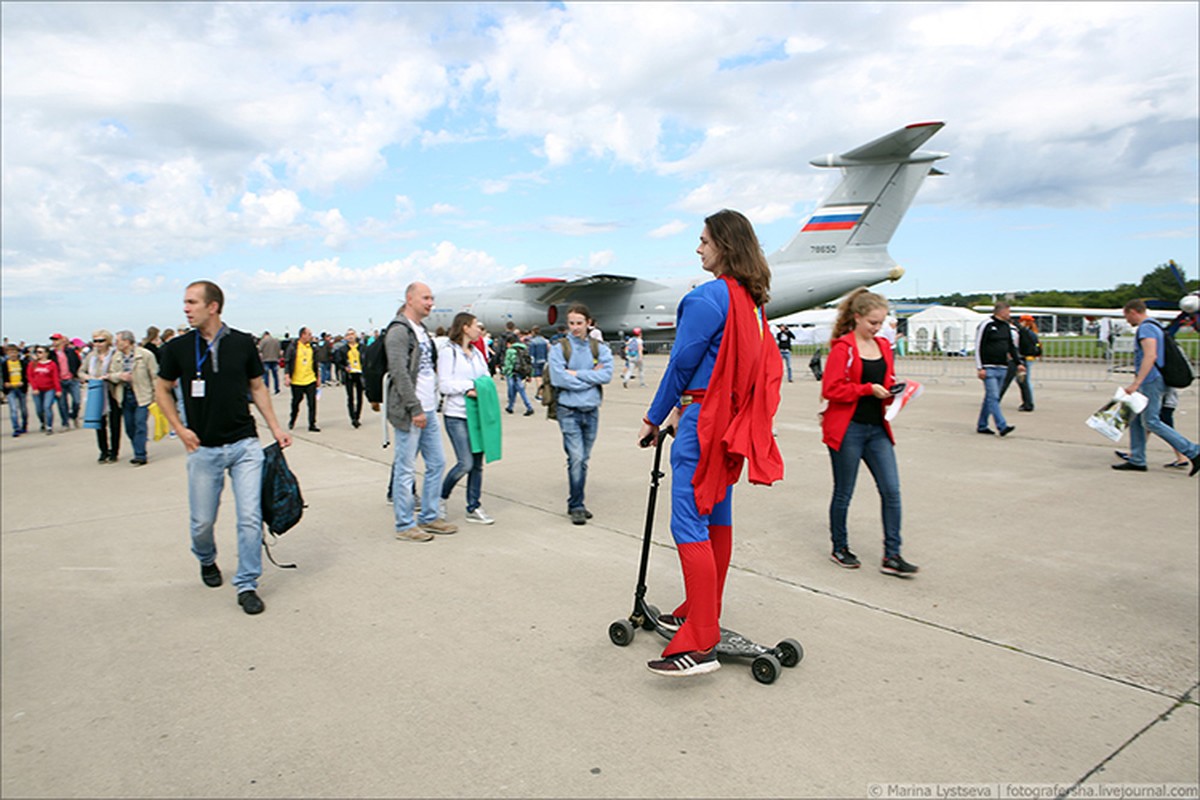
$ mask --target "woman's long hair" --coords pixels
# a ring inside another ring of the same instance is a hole
[[[473,314],[466,312],[460,312],[453,318],[448,337],[451,342],[465,348],[466,344],[463,341],[465,328],[472,324],[477,319]]]
[[[769,300],[771,271],[750,221],[740,212],[724,209],[706,218],[705,223],[710,239],[720,254],[724,272],[740,282],[748,290],[756,306],[765,305]]]
[[[855,315],[863,316],[878,308],[888,309],[887,299],[863,286],[849,294],[838,307],[838,315],[832,330],[831,341],[840,337],[853,330],[856,324]]]

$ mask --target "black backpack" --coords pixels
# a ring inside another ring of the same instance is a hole
[[[1194,374],[1190,362],[1173,336],[1164,329],[1163,334],[1163,366],[1159,368],[1166,386],[1176,388],[1185,388],[1191,385],[1194,379]]]
[[[393,325],[398,324],[396,320],[392,320],[382,333],[365,348],[362,358],[362,363],[364,391],[368,403],[377,404],[383,402],[383,382],[388,370],[387,356],[385,343],[387,335]]]
[[[526,346],[514,347],[515,354],[513,369],[514,375],[522,379],[526,379],[532,377],[533,368],[532,359]]]
[[[1033,357],[1037,358],[1042,356],[1042,347],[1038,338],[1034,332],[1021,324],[1018,328],[1019,341],[1018,348],[1019,354],[1023,357]]]
[[[276,441],[263,448],[264,456],[261,497],[263,522],[269,532],[276,537],[286,533],[301,520],[305,506],[298,480],[287,464],[281,448]],[[272,563],[284,568],[295,568],[295,564],[277,564],[270,552],[270,547],[264,534],[264,546]]]

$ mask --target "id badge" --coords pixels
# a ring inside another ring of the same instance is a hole
[[[191,397],[196,398],[203,398],[205,395],[205,381],[201,379],[192,380],[191,387]]]

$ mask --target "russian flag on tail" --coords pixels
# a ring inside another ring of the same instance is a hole
[[[841,206],[825,206],[817,210],[803,227],[801,232],[829,231],[838,230],[849,230],[855,227],[866,212],[868,205],[843,205]]]

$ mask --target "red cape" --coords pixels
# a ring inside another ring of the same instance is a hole
[[[773,419],[779,403],[783,369],[781,356],[761,308],[756,307],[748,291],[731,277],[722,276],[729,289],[730,303],[722,341],[700,411],[697,427],[700,456],[692,481],[698,512],[707,515],[724,498],[728,487],[739,480],[744,462],[749,459],[748,477],[752,483],[768,485],[783,478],[783,461],[773,434]]]

